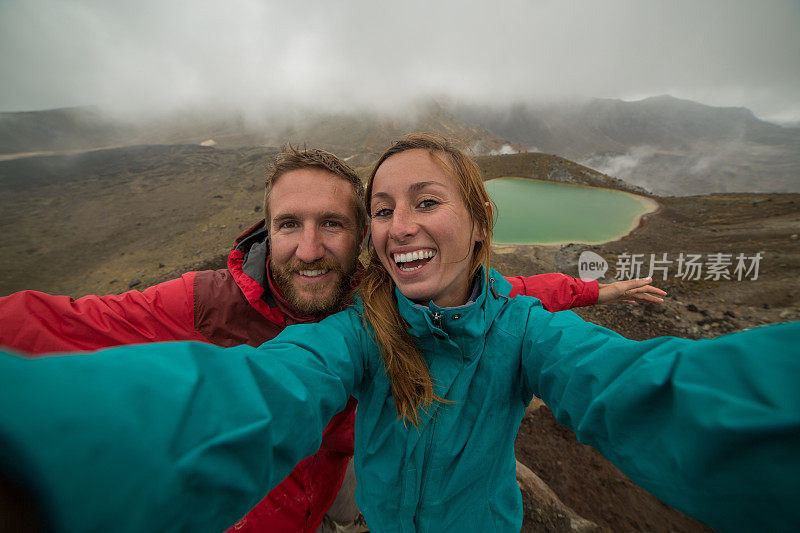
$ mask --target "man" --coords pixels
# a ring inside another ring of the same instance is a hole
[[[172,340],[195,340],[227,347],[243,344],[256,346],[276,336],[286,325],[317,321],[345,306],[357,281],[359,248],[367,232],[368,217],[362,201],[364,185],[352,169],[337,157],[323,150],[291,150],[279,155],[267,179],[264,207],[265,217],[239,237],[229,256],[227,270],[192,272],[141,291],[130,291],[120,295],[88,296],[76,300],[27,290],[0,299],[0,344],[33,354],[96,349],[117,345]],[[299,463],[291,474],[231,529],[235,531],[316,531],[339,491],[353,453],[353,431],[356,401],[351,398],[345,410],[335,416],[326,427],[319,452]],[[655,294],[664,294],[640,280],[599,287],[595,281],[586,283],[560,274],[546,274],[527,278],[512,278],[514,293],[539,297],[551,311],[624,299],[659,301]],[[327,517],[328,526],[350,522],[357,516],[350,491],[342,491],[340,518]]]

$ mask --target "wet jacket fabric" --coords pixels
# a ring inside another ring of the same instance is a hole
[[[276,336],[286,325],[319,321],[324,316],[302,316],[286,300],[271,279],[266,265],[269,259],[266,231],[262,221],[245,231],[228,256],[228,269],[187,273],[180,277],[140,291],[129,291],[120,295],[88,296],[75,300],[65,296],[54,296],[34,291],[25,291],[0,298],[0,344],[32,354],[72,351],[88,351],[118,345],[177,340],[197,340],[227,347],[245,344],[256,346]],[[353,451],[353,434],[356,401],[351,399],[342,412],[333,417],[324,432],[321,445],[314,454],[302,460],[286,479],[231,528],[236,531],[315,531],[337,494]],[[597,301],[598,287],[597,282],[585,282],[560,274],[544,274],[539,276],[510,278],[513,294],[537,295],[553,310],[591,304]]]
[[[357,501],[372,531],[520,531],[522,502],[515,481],[513,441],[530,396],[540,396],[560,421],[658,498],[721,531],[796,530],[800,522],[795,499],[800,490],[800,394],[800,323],[782,324],[699,341],[665,338],[636,342],[581,320],[571,312],[547,313],[538,300],[522,297],[507,299],[511,286],[491,270],[488,287],[471,305],[446,309],[417,306],[396,292],[401,313],[424,350],[438,394],[453,403],[436,405],[423,414],[419,430],[399,422],[378,351],[361,322],[357,305],[317,323],[287,328],[274,340],[256,349],[244,346],[227,349],[196,343],[130,346],[107,350],[103,356],[47,357],[34,360],[0,356],[0,459],[4,473],[34,493],[51,526],[60,531],[100,531],[112,523],[120,531],[161,530],[213,531],[230,523],[291,470],[296,461],[316,449],[327,420],[355,396],[359,401],[356,424]],[[69,427],[71,439],[53,438]]]

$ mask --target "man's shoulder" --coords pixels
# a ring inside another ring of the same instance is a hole
[[[199,271],[195,274],[193,294],[194,313],[196,329],[216,344],[225,345],[246,344],[257,345],[274,337],[284,327],[284,317],[278,308],[271,306],[261,298],[248,299],[232,274],[226,268],[217,270]]]

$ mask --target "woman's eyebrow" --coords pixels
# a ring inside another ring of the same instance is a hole
[[[430,186],[437,186],[442,187],[443,185],[438,182],[426,181],[428,182],[418,182],[414,184],[409,187],[409,191],[413,192],[417,192]]]
[[[443,187],[442,183],[431,181],[427,181],[423,182],[419,182],[412,184],[409,188],[409,192],[415,193],[428,187],[433,186],[439,187]],[[388,193],[382,192],[376,192],[372,194],[372,199],[387,199],[391,197]]]

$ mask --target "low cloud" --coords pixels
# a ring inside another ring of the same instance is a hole
[[[635,175],[636,169],[642,164],[656,154],[656,149],[650,146],[643,145],[635,147],[625,154],[594,154],[580,163],[586,166],[607,175],[635,183],[631,180]]]
[[[505,144],[499,149],[490,150],[489,155],[506,155],[510,154],[519,153],[519,151],[508,144]]]

